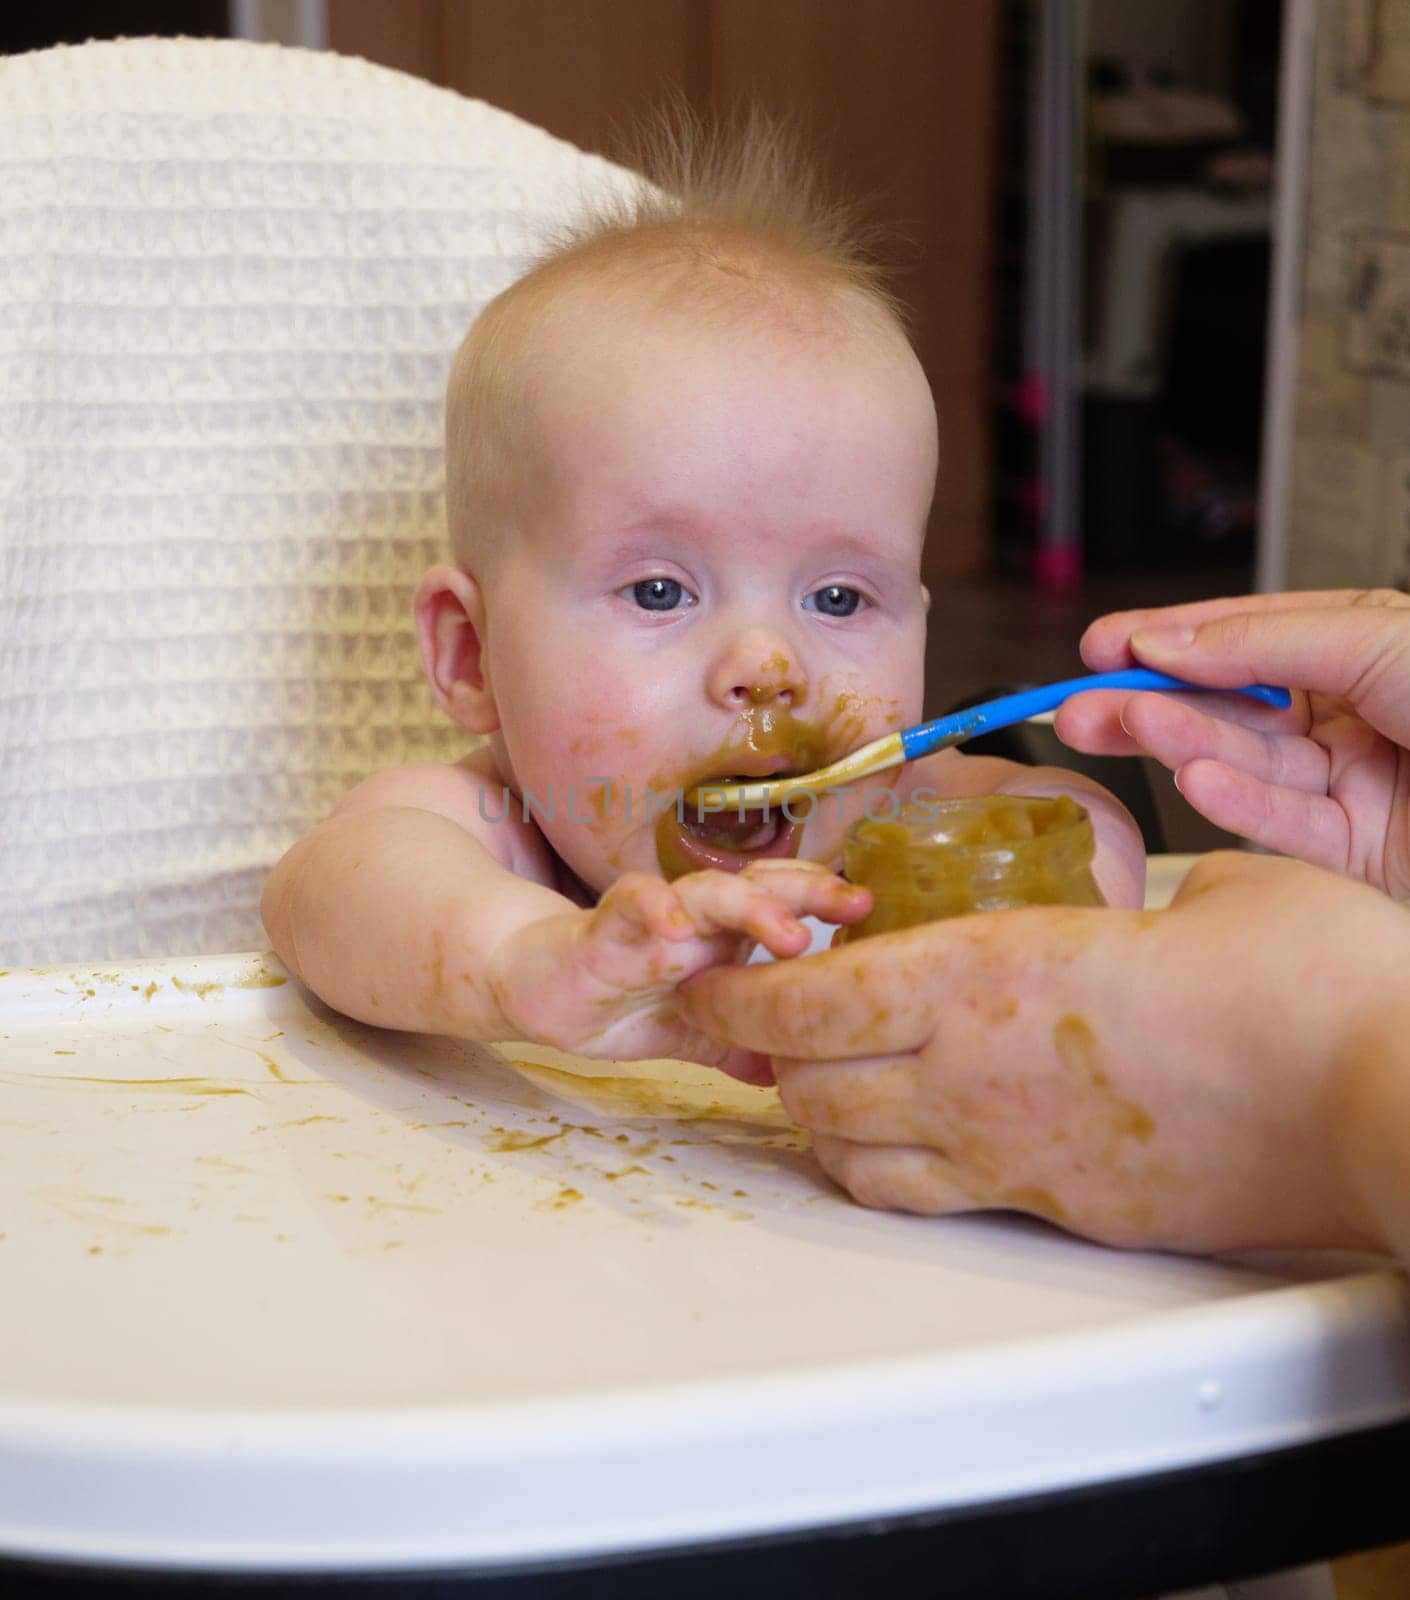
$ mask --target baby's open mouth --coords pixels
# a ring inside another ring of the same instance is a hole
[[[658,858],[667,879],[710,868],[738,872],[753,860],[796,855],[804,823],[791,821],[780,807],[726,807],[712,810],[703,802],[692,803],[682,800],[678,807],[668,810],[661,818],[656,835]],[[755,782],[764,777],[773,778],[793,772],[792,766],[783,762],[767,762],[767,770],[714,772],[682,787],[685,794],[695,787],[705,791],[712,785]]]
[[[727,806],[715,811],[708,806],[708,789],[703,789],[700,803],[684,802],[682,808],[684,824],[696,836],[742,852],[754,851],[765,847],[777,835],[779,823],[788,821],[780,808]],[[718,784],[742,784],[758,780],[751,774],[732,774],[709,781]]]

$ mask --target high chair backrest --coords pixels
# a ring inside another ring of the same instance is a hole
[[[265,948],[257,898],[272,862],[365,774],[410,759],[453,760],[470,742],[433,704],[420,673],[409,598],[421,571],[444,557],[442,403],[450,357],[475,311],[521,272],[545,230],[593,186],[621,184],[623,171],[493,107],[353,58],[237,41],[140,39],[66,47],[0,60],[0,966]]]

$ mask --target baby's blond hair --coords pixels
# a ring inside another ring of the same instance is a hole
[[[528,404],[524,375],[536,332],[555,306],[585,290],[718,317],[744,316],[772,309],[786,318],[802,304],[870,313],[905,334],[905,312],[889,289],[879,257],[880,230],[862,221],[859,207],[827,194],[795,128],[752,110],[730,124],[708,128],[677,100],[636,132],[636,179],[625,191],[604,192],[585,203],[575,220],[554,235],[529,271],[487,305],[472,325],[455,356],[448,385],[446,424],[447,515],[454,561],[472,570],[483,562],[512,523],[517,463],[522,460]]]

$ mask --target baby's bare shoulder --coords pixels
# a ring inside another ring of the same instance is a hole
[[[499,861],[515,874],[553,886],[554,880],[553,857],[534,822],[525,820],[516,806],[506,803],[503,782],[488,748],[483,746],[455,763],[411,762],[373,774],[353,788],[335,807],[333,815],[359,810],[403,806],[426,810],[450,819],[470,833]]]
[[[479,797],[482,793],[498,795],[499,781],[487,764],[476,760],[483,753],[478,751],[456,763],[410,762],[372,774],[341,799],[332,814],[389,806],[410,806],[433,811],[468,827],[479,819]]]

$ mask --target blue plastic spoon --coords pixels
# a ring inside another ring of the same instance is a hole
[[[1072,695],[1097,689],[1237,693],[1285,710],[1291,703],[1289,690],[1262,685],[1216,690],[1142,667],[1073,678],[1013,694],[881,737],[822,769],[758,783],[701,785],[683,798],[709,812],[735,808],[750,810],[776,805],[791,796],[829,790],[968,740],[984,732],[1004,728],[1057,708]]]

